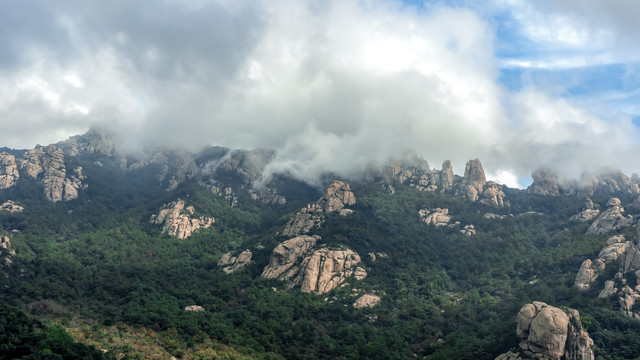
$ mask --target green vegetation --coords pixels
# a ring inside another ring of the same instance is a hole
[[[582,260],[595,256],[606,241],[606,236],[583,236],[587,225],[568,223],[567,218],[580,210],[581,198],[536,196],[513,190],[507,192],[511,206],[499,210],[444,194],[424,192],[400,185],[392,196],[376,184],[353,185],[358,201],[352,216],[329,215],[322,229],[313,230],[322,237],[322,246],[347,246],[359,253],[369,274],[365,281],[353,282],[325,296],[284,289],[281,283],[259,278],[273,247],[283,239],[277,235],[289,217],[305,204],[318,198],[318,190],[290,182],[291,201],[285,206],[261,205],[243,198],[236,209],[191,182],[170,193],[147,184],[154,183],[151,170],[127,175],[80,162],[92,182],[76,201],[54,204],[44,201],[37,183],[23,177],[15,188],[0,192],[0,201],[19,198],[26,209],[22,214],[0,213],[0,225],[6,232],[19,231],[10,239],[17,254],[0,279],[3,297],[0,306],[0,358],[57,359],[92,358],[145,358],[151,355],[201,359],[257,358],[262,359],[303,359],[326,358],[357,359],[490,359],[516,345],[515,314],[524,303],[535,300],[578,309],[597,347],[598,359],[630,359],[640,353],[640,322],[621,315],[613,301],[597,299],[593,291],[580,295],[571,286]],[[161,234],[159,227],[149,224],[149,217],[162,205],[181,196],[199,213],[215,217],[216,225],[181,241]],[[477,227],[477,236],[465,237],[455,228],[434,228],[419,222],[418,209],[447,207],[454,220]],[[254,261],[245,271],[227,276],[215,264],[225,251],[237,252],[252,248]],[[353,309],[352,289],[382,293],[383,302],[373,309]],[[185,305],[202,305],[207,312],[185,312]],[[367,255],[371,251],[389,256],[373,262]],[[486,212],[508,215],[503,219],[485,219]]]

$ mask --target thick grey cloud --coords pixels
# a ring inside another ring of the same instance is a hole
[[[262,147],[276,149],[276,160],[267,170],[274,172],[288,172],[311,182],[324,170],[347,175],[413,149],[437,166],[445,159],[452,159],[457,170],[462,170],[466,159],[481,157],[489,173],[512,184],[538,165],[548,163],[578,171],[597,162],[609,163],[620,154],[630,155],[636,148],[636,129],[626,118],[602,120],[568,101],[555,99],[540,89],[528,89],[517,94],[506,91],[497,83],[499,65],[493,51],[494,35],[492,25],[470,9],[436,6],[420,10],[392,0],[372,1],[246,1],[214,0],[85,2],[85,1],[36,2],[28,13],[18,4],[3,4],[17,31],[0,33],[0,44],[11,44],[0,58],[0,91],[1,145],[20,147],[61,140],[96,123],[109,124],[136,141],[195,149],[210,144],[247,148]],[[20,22],[29,14],[40,21]]]

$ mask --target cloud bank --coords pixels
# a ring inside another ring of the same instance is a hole
[[[545,164],[573,172],[606,165],[634,172],[633,154],[638,150],[638,133],[630,118],[620,113],[604,118],[546,89],[533,86],[514,91],[505,89],[499,82],[501,60],[495,55],[496,28],[484,15],[470,8],[435,5],[416,7],[392,0],[360,1],[273,0],[269,1],[115,1],[105,4],[69,0],[57,2],[34,2],[27,8],[7,1],[0,6],[0,23],[16,30],[0,32],[0,76],[0,146],[26,147],[58,141],[84,131],[93,124],[110,125],[133,142],[179,146],[194,149],[213,144],[239,148],[275,148],[277,156],[268,171],[287,172],[309,182],[326,170],[348,175],[412,149],[436,166],[450,158],[459,173],[468,159],[480,157],[491,176],[513,187],[525,180],[533,168]],[[588,7],[567,10],[589,19]],[[557,1],[554,6],[570,7],[570,2]]]

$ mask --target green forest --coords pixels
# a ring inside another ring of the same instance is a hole
[[[82,165],[91,184],[73,201],[53,203],[44,200],[40,183],[23,176],[15,187],[0,191],[0,202],[18,198],[25,209],[23,213],[0,212],[0,229],[10,237],[15,254],[0,276],[0,359],[144,359],[148,358],[229,359],[490,359],[517,346],[515,316],[522,305],[534,301],[579,309],[585,327],[594,341],[597,359],[634,359],[640,354],[640,322],[619,312],[617,300],[596,297],[605,277],[591,291],[579,292],[572,286],[582,260],[596,256],[610,235],[584,235],[588,225],[569,222],[568,218],[580,211],[584,201],[579,197],[534,195],[521,190],[504,188],[510,205],[498,208],[472,202],[450,193],[420,191],[408,185],[396,184],[392,195],[375,181],[350,182],[357,201],[350,216],[328,214],[322,227],[311,230],[327,248],[346,246],[360,254],[369,276],[364,280],[349,279],[346,285],[322,295],[287,288],[279,281],[260,278],[273,247],[287,238],[280,235],[286,223],[301,207],[320,198],[323,189],[282,177],[278,181],[288,201],[285,205],[268,205],[250,201],[248,194],[237,191],[241,199],[235,207],[191,180],[183,183],[171,192],[155,184],[153,167],[131,172],[119,172],[75,159],[70,165]],[[159,207],[179,197],[190,201],[198,213],[216,217],[215,225],[181,240],[161,234],[161,228],[148,221]],[[477,236],[464,236],[456,229],[429,226],[419,220],[419,209],[445,207],[454,220],[475,225]],[[252,249],[254,261],[242,271],[227,275],[216,265],[223,253]],[[357,309],[352,306],[355,291],[379,294],[383,300],[377,307]],[[187,312],[184,307],[196,303],[207,311]],[[634,227],[621,231],[630,239],[636,235]],[[603,206],[609,197],[593,197],[594,202]],[[366,253],[386,254],[374,262]],[[487,212],[506,216],[502,218],[486,218]],[[633,200],[620,195],[623,204]]]

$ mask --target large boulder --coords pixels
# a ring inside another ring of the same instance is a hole
[[[0,205],[0,210],[5,211],[12,212],[10,213],[22,212],[24,211],[24,207],[11,200],[6,201]]]
[[[267,279],[275,279],[288,280],[296,276],[299,272],[301,262],[308,250],[312,248],[321,238],[316,235],[313,236],[301,235],[278,244],[272,251],[268,264],[263,271],[261,277]]]
[[[454,175],[452,165],[450,160],[446,160],[443,164],[439,176],[439,186],[443,189],[449,189],[453,186],[454,180]]]
[[[369,308],[373,307],[377,305],[381,302],[381,300],[380,296],[369,294],[365,294],[361,296],[352,304],[356,308]]]
[[[488,181],[485,185],[484,190],[480,197],[479,202],[487,205],[501,207],[505,205],[505,200],[504,202],[505,194],[502,189],[502,186],[493,181]]]
[[[533,180],[532,184],[527,188],[528,192],[541,195],[560,195],[560,188],[559,184],[560,180],[558,174],[550,169],[542,167],[534,170],[531,175]]]
[[[14,156],[6,152],[2,152],[0,155],[0,189],[6,189],[14,186],[19,176],[18,168],[17,167]]]
[[[536,359],[559,360],[563,359],[580,360],[594,360],[593,343],[587,332],[583,330],[578,311],[573,309],[562,310],[542,302],[533,302],[522,307],[516,316],[516,334],[520,341],[519,347],[497,357],[500,360],[515,360]]]
[[[151,216],[150,221],[151,223],[163,226],[162,233],[181,239],[185,239],[200,229],[205,229],[211,226],[215,222],[214,218],[205,216],[193,217],[195,210],[193,206],[185,206],[184,200],[179,199],[162,206],[158,213]]]

